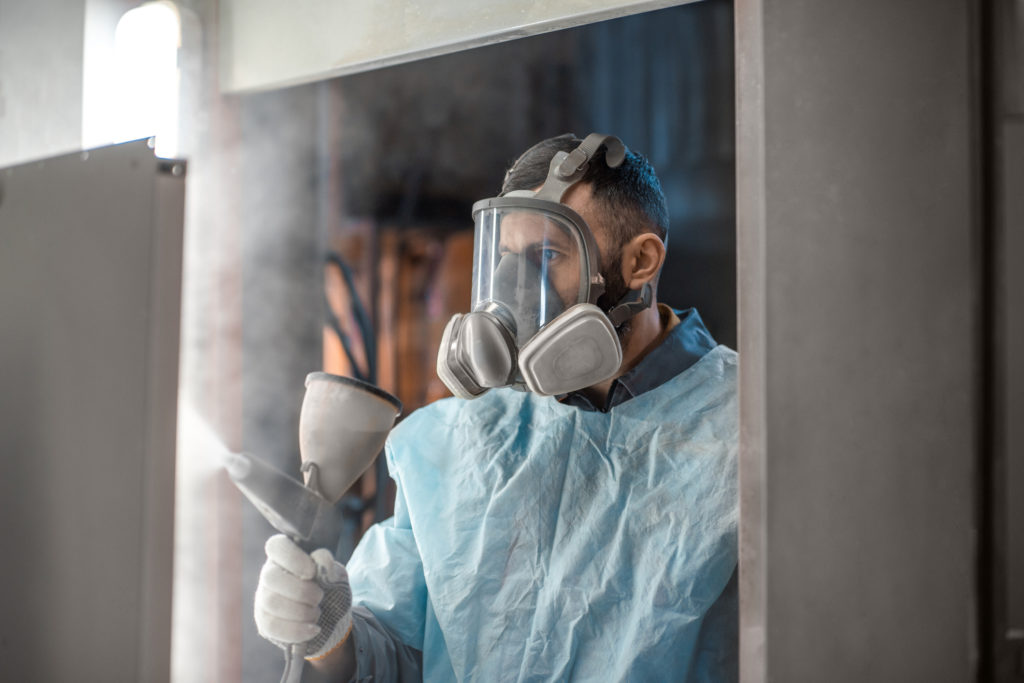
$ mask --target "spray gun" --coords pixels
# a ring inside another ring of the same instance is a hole
[[[307,552],[323,547],[333,549],[338,541],[343,522],[335,504],[376,458],[402,408],[400,401],[389,393],[362,381],[315,371],[306,377],[306,391],[300,412],[299,447],[305,484],[257,458],[235,453],[225,456],[225,466],[231,479],[274,528],[288,536]],[[282,682],[298,682],[301,678],[306,645],[301,643],[285,650],[286,663]],[[318,581],[324,585],[326,577],[318,576]]]

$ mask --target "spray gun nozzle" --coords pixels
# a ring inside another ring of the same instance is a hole
[[[272,526],[289,536],[308,552],[320,547],[335,548],[340,532],[340,517],[332,504],[315,491],[305,486],[299,481],[259,458],[240,453],[234,453],[222,459],[228,474],[237,487],[255,506]]]

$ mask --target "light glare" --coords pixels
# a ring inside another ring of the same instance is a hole
[[[86,119],[83,123],[83,140],[89,147],[155,136],[155,154],[169,159],[178,153],[178,119],[180,80],[178,53],[181,43],[181,22],[179,12],[172,2],[160,0],[146,3],[125,13],[120,19],[113,36],[113,49],[102,70],[102,75],[90,82],[100,101],[86,109]]]

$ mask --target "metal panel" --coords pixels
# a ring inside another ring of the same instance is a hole
[[[767,682],[766,652],[767,624],[766,603],[768,574],[766,496],[768,491],[766,445],[767,366],[766,265],[766,188],[765,151],[766,141],[764,79],[764,40],[762,0],[737,0],[735,7],[736,25],[736,102],[737,292],[740,438],[739,449],[740,531],[739,555],[740,629],[739,669],[741,681],[748,683]]]
[[[373,2],[326,0],[301,0],[285,3],[268,0],[225,0],[220,3],[221,80],[224,91],[231,92],[282,87],[448,53],[469,48],[685,3],[688,0],[564,0],[555,4],[538,0],[515,0],[482,3],[466,0],[435,2],[400,0],[377,0]]]
[[[993,349],[994,464],[992,469],[993,517],[992,597],[994,681],[1024,681],[1024,422],[1020,419],[1024,412],[1024,236],[1024,80],[1024,0],[1001,0],[990,4],[994,20],[992,129],[993,201],[994,321]]]
[[[1003,282],[998,297],[999,337],[995,340],[1000,354],[997,367],[999,372],[997,404],[1003,438],[997,447],[1005,468],[1005,480],[997,483],[1003,489],[999,498],[1005,505],[995,521],[1006,529],[1005,547],[1000,556],[1006,559],[1003,577],[1006,583],[996,594],[1006,598],[1005,631],[994,635],[1007,641],[1007,660],[999,669],[1006,672],[1004,680],[1024,680],[1024,419],[1024,338],[1024,247],[1024,153],[1024,122],[1018,120],[1004,125],[1002,131],[1003,162],[1001,171],[1002,219],[998,227],[999,258],[998,269]]]
[[[974,676],[976,645],[974,505],[978,273],[975,266],[979,233],[974,208],[973,19],[968,1],[869,3],[811,0],[737,2],[739,125],[738,162],[742,445],[743,676],[744,681],[966,681]]]
[[[105,680],[163,681],[169,678],[173,500],[184,165],[156,160],[144,141],[44,160],[0,171],[0,443],[0,585],[0,667],[6,681]]]

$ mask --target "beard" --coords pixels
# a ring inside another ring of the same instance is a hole
[[[630,291],[622,276],[621,255],[612,262],[602,267],[600,273],[605,281],[605,290],[596,303],[603,311],[607,312],[620,302]],[[624,342],[631,330],[631,321],[626,319],[616,330],[620,341]]]

